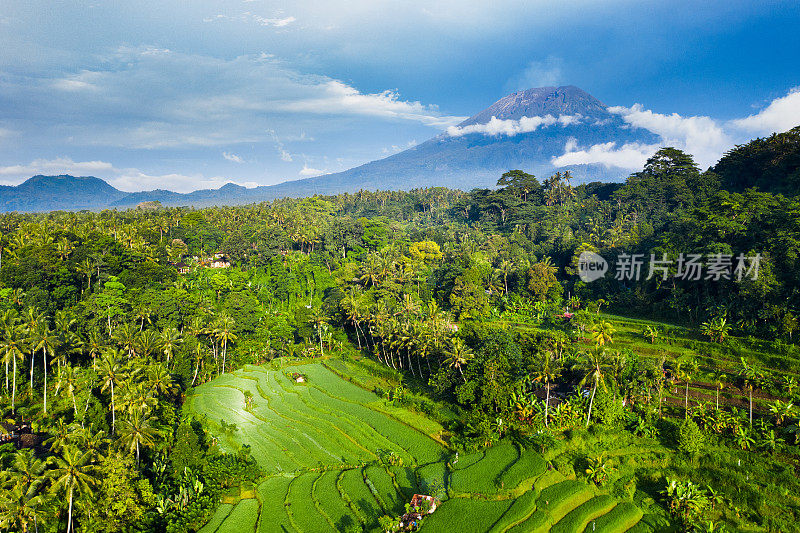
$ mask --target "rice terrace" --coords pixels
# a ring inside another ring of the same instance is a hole
[[[233,487],[202,532],[259,532],[384,531],[381,517],[401,518],[414,493],[431,494],[442,503],[424,523],[422,531],[447,531],[457,522],[461,532],[588,531],[626,531],[634,527],[643,513],[630,502],[621,503],[584,482],[568,479],[547,464],[540,454],[508,443],[459,457],[442,442],[444,430],[438,423],[410,411],[394,407],[373,393],[343,379],[321,363],[297,364],[281,369],[278,362],[263,367],[247,366],[196,388],[185,407],[216,430],[222,451],[236,452],[244,444],[269,477],[253,488]]]

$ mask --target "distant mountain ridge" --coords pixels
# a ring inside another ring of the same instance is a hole
[[[30,211],[71,210],[133,207],[142,202],[158,201],[165,205],[187,205],[198,206],[250,203],[280,198],[372,190],[406,190],[423,187],[442,186],[465,190],[494,186],[500,174],[510,169],[523,169],[543,179],[557,170],[570,170],[579,181],[601,180],[612,181],[623,179],[628,173],[621,169],[612,170],[595,164],[556,168],[552,160],[563,154],[567,146],[582,148],[609,142],[654,144],[659,138],[647,130],[631,127],[596,98],[574,86],[534,88],[510,94],[459,124],[456,128],[402,152],[341,172],[250,189],[229,183],[219,189],[200,190],[185,194],[162,190],[127,193],[116,189],[102,180],[94,177],[50,176],[35,176],[18,186],[0,186],[0,211]],[[518,129],[511,132],[491,130],[492,118],[502,121],[519,121],[525,117],[538,120],[539,126]]]

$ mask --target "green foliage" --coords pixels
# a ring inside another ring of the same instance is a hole
[[[696,454],[702,451],[706,440],[702,431],[695,422],[690,417],[681,422],[678,439],[678,448],[682,451],[689,454]]]

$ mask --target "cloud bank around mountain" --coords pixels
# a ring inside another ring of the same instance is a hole
[[[582,149],[573,142],[568,142],[562,155],[552,158],[552,164],[557,167],[587,164],[595,164],[632,170],[641,169],[644,164],[660,147],[669,146],[678,148],[692,155],[701,168],[707,168],[715,164],[727,150],[747,141],[754,135],[762,136],[784,132],[800,124],[800,88],[793,88],[784,96],[775,99],[761,111],[746,118],[722,121],[706,116],[682,116],[676,113],[664,114],[645,109],[641,104],[635,104],[630,107],[617,106],[608,108],[610,112],[620,116],[624,122],[632,127],[643,128],[659,136],[662,142],[650,145],[636,143],[619,146],[614,142],[596,144]]]
[[[580,123],[582,118],[580,115],[561,115],[557,118],[549,114],[544,116],[536,116],[530,117],[524,116],[517,120],[513,119],[499,119],[493,116],[489,122],[481,124],[471,124],[463,127],[455,126],[448,127],[446,131],[449,136],[454,137],[477,133],[492,136],[498,136],[500,135],[511,136],[535,131],[541,127],[551,126],[557,124],[564,126]]]

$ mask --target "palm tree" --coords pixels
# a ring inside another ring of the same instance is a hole
[[[452,340],[445,351],[447,357],[444,362],[449,368],[456,368],[460,373],[465,383],[467,382],[462,369],[474,356],[474,354],[461,338],[452,338]]]
[[[502,276],[504,285],[504,294],[508,294],[508,285],[507,278],[508,280],[508,275],[514,272],[514,264],[512,261],[504,259],[501,262],[498,268],[498,270]]]
[[[161,340],[163,348],[163,352],[165,356],[168,365],[177,347],[181,344],[182,340],[180,333],[175,327],[168,327],[161,331]]]
[[[26,326],[22,323],[8,328],[7,327],[4,333],[2,341],[0,341],[0,351],[3,355],[3,359],[6,365],[7,370],[9,363],[12,363],[13,369],[12,408],[12,415],[15,411],[17,364],[18,360],[24,361],[25,354],[28,350],[26,344]],[[8,387],[8,382],[5,386]]]
[[[578,371],[584,375],[583,379],[580,381],[579,386],[583,387],[586,383],[592,382],[592,392],[586,422],[586,428],[589,424],[594,400],[598,386],[602,386],[605,390],[605,374],[609,367],[609,363],[608,356],[602,348],[596,348],[585,353],[585,359],[576,365]]]
[[[136,347],[136,330],[130,323],[122,323],[115,328],[111,336],[117,343],[121,347],[126,350],[129,358],[134,355]]]
[[[309,319],[309,322],[314,325],[319,337],[320,349],[320,354],[323,355],[323,346],[322,339],[323,327],[327,325],[327,317],[324,312],[320,309],[315,309]]]
[[[676,371],[677,377],[685,382],[685,418],[688,418],[688,395],[689,385],[693,375],[698,371],[698,364],[696,360],[686,357],[679,359],[676,365]]]
[[[131,452],[135,450],[137,467],[138,469],[140,462],[140,448],[145,446],[149,448],[155,446],[155,439],[162,434],[151,424],[143,409],[136,409],[131,412],[121,425],[121,434],[118,441],[119,446]]]
[[[93,497],[92,487],[98,482],[95,476],[96,468],[92,462],[94,455],[90,452],[82,452],[76,446],[68,445],[62,451],[61,456],[52,456],[54,467],[48,473],[56,490],[63,491],[68,500],[68,516],[67,533],[73,531],[72,518],[73,501],[76,496]]]
[[[103,391],[110,387],[111,399],[112,421],[112,434],[115,433],[116,410],[115,397],[115,385],[125,378],[125,373],[121,362],[122,358],[118,349],[114,348],[106,348],[103,353],[100,365],[101,389]]]
[[[592,336],[597,348],[613,342],[613,334],[615,333],[615,329],[611,323],[606,321],[601,320],[592,326]]]
[[[87,276],[87,285],[86,290],[89,290],[91,287],[91,280],[93,271],[95,267],[93,263],[89,258],[86,258],[76,267],[79,272]],[[82,288],[81,292],[83,293],[84,289]]]
[[[541,382],[545,384],[546,390],[545,417],[545,426],[549,428],[549,404],[551,384],[554,380],[558,379],[561,370],[557,361],[549,352],[543,352],[538,357],[536,363],[536,368],[531,375],[534,382]]]
[[[742,366],[741,374],[744,382],[745,388],[747,388],[749,395],[749,421],[751,427],[752,425],[752,392],[754,387],[758,385],[763,377],[763,375],[755,364],[749,365],[743,357],[740,357],[740,362]]]
[[[173,391],[174,385],[172,377],[162,364],[156,363],[149,366],[146,371],[146,377],[150,388],[158,394],[167,394]]]
[[[37,485],[23,483],[19,476],[15,475],[7,485],[0,493],[0,526],[9,531],[15,531],[26,532],[31,531],[31,526],[38,531],[38,518],[45,499],[39,492]]]
[[[92,366],[93,370],[97,370],[96,360],[102,351],[105,344],[101,335],[97,329],[91,329],[88,333],[84,344],[84,348],[89,354],[92,359]]]
[[[79,378],[77,369],[70,365],[64,365],[59,371],[59,384],[65,384],[65,389],[71,397],[74,409],[75,419],[77,422],[78,412],[75,393],[78,387]]]
[[[151,308],[146,305],[141,305],[136,308],[135,313],[135,318],[140,321],[140,333],[143,329],[144,324],[146,321],[149,325],[152,323],[150,319],[152,312]]]
[[[146,359],[153,355],[158,353],[162,347],[162,338],[159,333],[153,330],[146,330],[139,333],[135,337],[134,345],[136,354],[140,357]]]
[[[29,337],[27,339],[31,346],[30,353],[30,388],[32,394],[34,385],[35,354],[38,349],[39,335],[39,331],[45,320],[44,314],[40,313],[33,306],[26,309],[24,321],[25,323],[25,330]]]
[[[198,340],[197,340],[195,349],[194,353],[196,366],[195,369],[191,385],[193,387],[195,383],[198,373],[201,361],[203,360],[208,351],[208,347],[204,344]]]
[[[359,322],[362,312],[361,303],[355,290],[352,286],[341,303],[346,313],[346,318],[353,324],[355,331],[358,345],[360,350],[362,349]]]
[[[42,355],[43,373],[44,380],[43,391],[43,401],[44,413],[47,413],[47,386],[48,364],[47,355],[54,356],[59,345],[59,338],[51,331],[46,323],[42,323],[37,330],[34,344],[31,347],[31,354],[35,353],[37,350],[41,350]]]
[[[238,337],[234,332],[235,324],[234,319],[226,315],[221,315],[219,318],[216,334],[217,339],[222,343],[222,355],[223,359],[222,368],[222,373],[225,373],[226,367],[226,362],[227,346],[229,342],[235,342]]]

